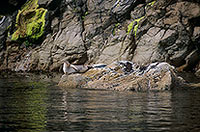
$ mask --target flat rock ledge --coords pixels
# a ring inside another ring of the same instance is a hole
[[[122,91],[160,91],[176,89],[186,87],[199,87],[199,85],[197,84],[188,84],[184,79],[177,75],[177,73],[174,67],[169,64],[165,62],[159,62],[153,63],[147,66],[140,66],[131,62],[127,61],[118,61],[104,67],[94,68],[91,69],[84,73],[80,74],[79,73],[67,75],[63,75],[58,85],[59,86],[67,88],[75,88],[79,87],[97,89],[106,89]]]

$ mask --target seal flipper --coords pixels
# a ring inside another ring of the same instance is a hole
[[[71,64],[69,65],[77,72],[79,72],[79,70],[75,65]]]

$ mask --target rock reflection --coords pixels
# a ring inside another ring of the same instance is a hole
[[[150,131],[157,130],[155,131],[169,130],[171,123],[171,115],[172,111],[171,106],[171,92],[162,92],[157,93],[153,92],[147,93],[137,93],[112,91],[100,90],[94,90],[72,89],[64,90],[62,99],[63,103],[63,109],[65,106],[65,118],[68,123],[64,130],[74,130],[84,131],[88,130],[97,131],[116,130],[125,131],[130,130],[141,131],[152,130]]]
[[[179,131],[200,131],[199,123],[200,121],[200,90],[175,91],[157,92],[125,92],[91,89],[62,89],[53,84],[54,85],[46,85],[53,82],[45,78],[45,82],[29,76],[28,79],[23,77],[4,79],[0,78],[0,131],[38,132],[51,131],[61,132],[66,131],[70,132],[75,131],[93,132],[100,131],[116,131],[123,132],[131,131],[148,132]]]
[[[1,82],[5,84],[0,89],[0,125],[1,123],[0,130],[3,131],[8,131],[30,132],[34,132],[36,131],[41,132],[45,130],[46,126],[46,105],[45,101],[47,93],[45,85],[44,85],[40,83],[36,83],[28,82],[30,83],[16,82]]]
[[[174,91],[172,95],[173,95],[171,102],[172,102],[172,107],[173,111],[172,112],[173,117],[171,122],[173,122],[171,128],[172,130],[177,131],[182,131],[199,132],[200,130],[200,125],[199,127],[200,117],[200,112],[199,114],[200,108],[200,90],[188,90],[184,91],[178,91],[180,92]]]

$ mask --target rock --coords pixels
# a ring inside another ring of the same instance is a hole
[[[184,80],[176,74],[175,68],[167,63],[163,62],[159,63],[158,62],[150,64],[150,65],[142,67],[131,62],[127,61],[118,61],[106,66],[107,67],[101,68],[95,68],[91,69],[85,73],[81,74],[76,74],[67,76],[63,76],[59,84],[59,85],[62,84],[62,86],[67,87],[73,87],[81,86],[86,88],[101,89],[106,89],[122,91],[128,90],[131,91],[155,91],[172,90],[173,88],[186,86]]]
[[[42,7],[48,8],[53,1],[54,0],[38,0],[38,4],[41,8]]]
[[[82,64],[86,62],[87,60],[87,56],[85,46],[81,36],[82,30],[82,23],[78,20],[79,16],[75,16],[75,14],[74,9],[70,7],[67,3],[62,4],[64,5],[58,5],[61,6],[65,6],[61,8],[62,12],[59,17],[54,17],[55,23],[52,23],[51,27],[54,32],[53,34],[48,34],[45,39],[42,43],[43,44],[39,45],[32,49],[31,54],[28,55],[30,60],[26,65],[25,71],[36,71],[40,70],[45,71],[59,71],[61,68],[64,61],[67,60],[74,63],[75,64]],[[19,63],[24,63],[25,58],[21,59]],[[61,19],[62,17],[62,21],[57,21],[56,23],[56,20]],[[64,7],[67,6],[67,8]]]
[[[191,69],[193,69],[195,65],[199,64],[198,63],[199,58],[200,60],[200,51],[196,49],[197,50],[192,51],[184,60],[185,60],[185,64],[177,68],[178,71],[185,71]]]
[[[94,1],[89,1],[87,2],[88,12],[84,20],[84,29],[85,29],[83,33],[86,46],[87,46],[88,51],[87,51],[89,63],[104,63],[108,64],[114,61],[123,59],[128,60],[130,60],[132,56],[129,54],[131,54],[134,47],[134,43],[133,36],[128,37],[126,33],[127,32],[126,27],[127,27],[126,22],[127,24],[126,18],[129,17],[132,7],[137,5],[138,4],[135,0],[117,1],[119,0],[113,1],[107,1],[103,0],[102,2]]]
[[[66,88],[75,88],[83,86],[86,82],[86,78],[79,74],[75,74],[67,75],[64,74],[61,78],[61,80],[59,82],[58,86]]]
[[[10,16],[0,16],[0,50],[1,52],[4,47],[5,49],[6,43],[5,45],[6,41],[6,38],[8,30],[9,25],[10,26],[12,19],[12,17]]]
[[[136,5],[137,0],[117,0],[113,5],[111,8],[111,12],[115,14],[115,15],[119,22],[121,19],[123,20],[127,13],[128,14],[130,12],[132,7]]]
[[[20,7],[28,0],[9,0],[2,2],[0,5],[1,11],[0,9],[0,14],[5,15],[10,15],[19,9],[20,9]]]
[[[194,30],[194,36],[198,36],[197,35],[198,28],[193,27],[189,24],[193,23],[197,26],[196,21],[197,23],[200,12],[200,5],[189,1],[169,3],[165,0],[161,0],[155,2],[153,6],[148,7],[146,10],[145,18],[140,21],[140,25],[137,32],[136,39],[136,43],[137,47],[134,53],[133,61],[137,63],[143,64],[147,64],[152,62],[161,61],[166,61],[175,66],[180,66],[185,65],[185,58],[195,50],[196,50],[195,42],[190,40]],[[165,11],[162,7],[166,6],[167,6]],[[199,59],[195,60],[198,61]]]
[[[27,44],[28,42],[27,46],[28,45],[37,41],[41,38],[45,31],[46,23],[45,16],[46,18],[47,10],[43,8],[38,8],[38,0],[33,0],[26,3],[25,4],[22,9],[18,11],[18,13],[16,17],[16,30],[12,35],[12,41],[17,41],[25,39],[24,40]]]
[[[122,62],[117,62],[119,63],[114,63],[115,66],[108,65],[107,68],[109,69],[105,70],[101,70],[97,72],[97,71],[90,70],[84,74],[87,77],[91,78],[90,76],[88,76],[90,72],[94,75],[92,78],[94,78],[96,79],[93,79],[87,83],[87,87],[91,88],[102,89],[109,89],[122,91],[127,90],[140,91],[157,90],[161,91],[162,90],[171,90],[176,84],[174,82],[178,80],[175,71],[174,67],[173,67],[166,63],[153,63],[144,69],[138,67],[138,65],[133,65],[132,63],[132,69],[128,71],[130,72],[127,74],[124,69],[124,65],[119,64],[121,63],[126,64],[127,62],[126,63]],[[125,67],[127,68],[127,64]]]
[[[131,40],[128,38],[125,30],[119,30],[115,31],[115,36],[109,38],[107,44],[98,58],[99,59],[95,62],[98,63],[102,63],[109,64],[113,62],[113,61],[120,60],[127,60],[131,58],[131,54],[130,56],[129,51],[133,50],[135,46],[134,45],[133,40]]]
[[[175,1],[161,0],[157,1],[151,0],[119,0],[109,1],[103,0],[99,1],[73,0],[38,0],[38,5],[37,9],[44,8],[48,11],[48,17],[46,17],[45,31],[44,35],[39,42],[33,43],[33,46],[26,51],[22,47],[20,53],[24,52],[17,61],[11,59],[14,59],[13,54],[9,55],[8,49],[16,48],[16,44],[5,46],[5,40],[9,41],[10,39],[5,27],[3,26],[1,31],[3,35],[0,34],[0,48],[2,50],[0,59],[2,67],[12,70],[21,69],[25,71],[35,71],[39,70],[44,71],[61,71],[62,65],[66,60],[73,64],[87,64],[102,63],[109,64],[115,61],[126,60],[131,61],[140,65],[147,65],[154,62],[167,62],[176,67],[184,67],[183,70],[190,71],[194,70],[198,63],[200,59],[198,55],[200,39],[199,18],[200,10],[199,1],[194,0],[190,1]],[[22,14],[18,13],[18,17],[27,18],[35,13],[31,11],[25,11],[21,8]],[[9,29],[11,35],[12,34],[17,31]],[[19,40],[18,45],[24,45]],[[33,33],[29,38],[29,39],[34,37]],[[24,34],[21,35],[22,40],[24,35]],[[25,23],[28,21],[20,21]],[[2,44],[5,48],[1,48]],[[19,33],[18,31],[15,35]]]

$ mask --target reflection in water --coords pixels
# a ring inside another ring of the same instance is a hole
[[[170,101],[171,95],[169,92],[157,93],[127,93],[109,91],[95,90],[82,90],[78,89],[80,90],[65,91],[63,95],[63,103],[65,106],[67,114],[63,115],[71,123],[67,127],[65,126],[64,130],[73,130],[75,127],[77,131],[78,130],[103,131],[125,131],[129,130],[136,131],[143,131],[150,130],[154,131],[158,130],[162,131],[163,130],[169,130],[170,121],[171,115],[172,110],[171,109]],[[77,128],[77,123],[82,127]],[[163,127],[162,129],[158,129],[159,127]]]
[[[98,132],[105,131],[118,131],[120,132],[125,131],[154,132],[161,131],[159,132],[168,131],[200,131],[199,123],[200,119],[200,99],[200,90],[192,91],[194,90],[184,91],[162,92],[146,92],[142,93],[132,92],[125,92],[101,90],[85,89],[62,89],[53,84],[49,84],[51,80],[45,82],[42,80],[38,81],[37,79],[30,79],[23,78],[23,83],[21,82],[22,78],[18,77],[19,81],[15,78],[4,79],[0,79],[0,131],[7,131],[32,132],[56,131],[60,132],[65,131],[82,131],[86,132],[89,131],[93,132],[98,131]]]
[[[47,93],[47,89],[46,89],[45,85],[44,85],[40,83],[30,82],[23,83],[25,82],[16,82],[12,80],[8,82],[6,81],[1,81],[0,96],[0,123],[1,131],[12,131],[27,132],[44,131],[46,126],[46,115],[47,111],[45,101]]]

